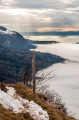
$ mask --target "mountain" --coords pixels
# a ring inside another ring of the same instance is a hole
[[[25,32],[21,33],[25,36],[27,35],[36,36],[63,36],[61,37],[68,36],[79,36],[79,31],[64,31],[66,32],[58,31],[51,31],[47,32]]]
[[[0,82],[8,83],[12,84],[10,83],[15,83],[19,81],[22,81],[23,80],[23,76],[25,73],[25,68],[27,69],[28,73],[28,79],[32,78],[31,77],[32,71],[32,51],[30,51],[30,48],[35,48],[35,46],[29,41],[31,40],[24,39],[23,36],[16,32],[14,32],[10,31],[5,28],[0,26]],[[36,71],[37,71],[52,65],[52,64],[60,62],[62,62],[66,59],[64,59],[62,57],[47,53],[44,53],[36,52]]]
[[[24,74],[25,66],[28,70],[29,74],[29,76],[31,76],[31,72],[32,60],[32,52],[29,50],[23,50],[15,49],[1,45],[0,46],[0,82],[11,83],[9,84],[14,83],[15,83],[19,81],[22,81],[22,77]],[[64,59],[58,56],[47,53],[43,53],[37,52],[36,55],[36,69],[37,71],[41,69],[45,68],[55,63],[59,62],[63,62],[64,60]]]
[[[28,50],[30,48],[35,48],[34,44],[33,46],[31,42],[32,41],[30,41],[27,39],[26,39],[20,34],[18,32],[6,30],[8,29],[2,26],[0,26],[0,44],[13,48],[19,49]]]
[[[76,42],[76,44],[79,44],[79,42]]]
[[[60,42],[54,41],[35,41],[31,40],[32,43],[35,44],[42,44],[40,45],[44,44],[42,45],[49,44],[53,44],[51,43],[55,44]]]

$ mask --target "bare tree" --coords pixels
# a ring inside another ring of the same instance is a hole
[[[45,73],[43,69],[42,71],[38,72],[38,74],[36,74],[36,80],[37,86],[36,84],[37,88],[37,90],[36,88],[37,92],[39,92],[41,94],[45,95],[47,98],[45,102],[50,103],[51,107],[52,105],[54,109],[55,107],[55,109],[63,111],[65,113],[67,113],[67,108],[66,108],[64,103],[62,101],[62,97],[57,93],[53,90],[49,90],[49,86],[50,87],[48,84],[52,78],[54,81],[54,79],[56,75],[54,69],[52,72],[51,70],[47,72],[45,70]]]
[[[32,69],[30,65],[29,64],[25,66],[27,67],[24,68],[24,73],[22,79],[23,77],[23,81],[25,85],[29,85],[31,88],[32,75]],[[29,69],[28,67],[29,65]]]
[[[36,90],[36,85],[35,72],[36,68],[35,67],[35,51],[33,51],[32,54],[32,74],[33,86],[33,90],[34,94]]]
[[[42,85],[44,87],[47,82],[51,82],[49,81],[55,77],[55,71],[53,70],[52,72],[51,70],[46,72],[47,71],[42,70],[40,71],[36,74],[36,85],[37,87],[36,88],[39,92],[41,88]]]

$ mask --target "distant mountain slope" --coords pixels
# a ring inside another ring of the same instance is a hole
[[[76,44],[79,44],[79,42],[76,42]]]
[[[10,31],[9,31],[5,28],[1,26],[0,27],[0,82],[11,83],[15,83],[19,81],[22,81],[23,79],[23,77],[22,77],[24,73],[25,67],[27,68],[28,72],[29,75],[27,76],[31,77],[32,58],[32,52],[28,49],[31,48],[35,48],[35,46],[28,40],[23,38],[23,36],[16,32]],[[47,53],[43,53],[37,52],[36,55],[36,71],[40,70],[41,69],[45,68],[55,63],[59,62],[63,62],[64,60],[64,59],[58,56]]]
[[[36,46],[32,45],[31,41],[30,41],[27,39],[26,39],[20,34],[14,31],[10,31],[5,28],[6,27],[0,26],[0,44],[2,44],[6,46],[15,48],[20,49],[28,50],[30,48],[36,48],[34,47]]]
[[[13,49],[9,47],[5,47],[4,45],[0,45],[0,82],[11,83],[15,83],[19,81],[22,81],[22,76],[24,73],[25,67],[27,68],[29,72],[29,76],[31,76],[31,72],[32,60],[32,52],[28,50],[23,50]],[[37,70],[36,68],[37,71],[43,68],[45,68],[55,63],[59,62],[63,62],[64,60],[64,59],[58,56],[47,53],[43,53],[37,52],[36,55],[36,66]]]
[[[47,32],[25,32],[21,33],[25,36],[27,35],[36,36],[79,36],[79,31],[51,31]]]
[[[51,43],[55,44],[60,42],[54,41],[35,41],[31,40],[32,43],[35,44],[42,44],[40,45],[45,44],[53,44]]]

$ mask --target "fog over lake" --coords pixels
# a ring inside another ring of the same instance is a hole
[[[27,38],[31,40],[44,41],[55,41],[64,43],[65,42],[70,43],[74,43],[79,41],[79,36],[25,36],[23,37]]]
[[[56,44],[41,45],[37,45],[37,47],[36,51],[46,52],[58,55],[64,58],[69,59],[67,60],[63,63],[58,63],[51,66],[46,69],[43,70],[44,74],[45,73],[49,71],[54,71],[55,75],[55,77],[50,79],[50,80],[46,83],[50,85],[50,88],[48,89],[52,90],[52,89],[54,90],[62,96],[62,100],[65,102],[66,106],[68,109],[68,111],[71,111],[76,118],[79,119],[79,44],[74,44],[79,41],[79,37],[73,37],[71,42],[71,38],[69,41],[69,37],[67,38],[68,37],[62,39],[64,39],[64,44],[63,42]],[[53,72],[52,75],[53,77]]]

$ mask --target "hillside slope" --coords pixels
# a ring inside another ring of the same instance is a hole
[[[1,104],[5,107],[3,107],[0,105],[0,120],[19,120],[17,119],[22,120],[75,120],[74,118],[70,117],[65,113],[60,110],[57,110],[52,107],[54,106],[50,106],[50,103],[47,103],[44,98],[45,98],[45,96],[41,94],[35,93],[37,94],[33,94],[33,91],[26,86],[25,86],[21,83],[17,83],[19,84],[11,85],[13,86],[9,85],[7,86],[10,86],[6,88],[8,89],[7,93],[1,90],[0,91],[0,104]],[[11,102],[8,101],[11,100]],[[15,92],[16,89],[16,94]],[[7,96],[9,97],[6,97]]]
[[[0,26],[0,45],[8,46],[9,47],[19,49],[28,50],[30,48],[35,48],[34,44],[33,46],[31,42],[32,41],[30,41],[27,39],[26,39],[20,34],[18,32],[6,30],[8,29],[2,26]]]
[[[0,82],[9,83],[9,84],[19,82],[17,81],[21,81],[23,80],[23,76],[24,74],[25,68],[27,69],[29,73],[28,78],[29,76],[30,74],[31,76],[32,57],[32,52],[29,50],[36,47],[29,41],[31,40],[25,39],[24,40],[23,36],[16,32],[7,30],[5,27],[0,26]],[[47,53],[44,53],[36,52],[36,69],[37,67],[36,71],[40,70],[41,69],[45,68],[55,63],[59,62],[63,62],[64,60],[64,59],[58,56]]]
[[[0,82],[11,83],[15,83],[19,81],[22,81],[23,79],[24,71],[26,67],[29,73],[30,76],[31,74],[32,58],[32,52],[29,50],[22,50],[14,49],[0,45]],[[49,66],[55,63],[59,62],[63,62],[64,60],[64,59],[58,56],[47,53],[43,53],[37,52],[36,55],[36,65],[37,71],[44,68]]]

